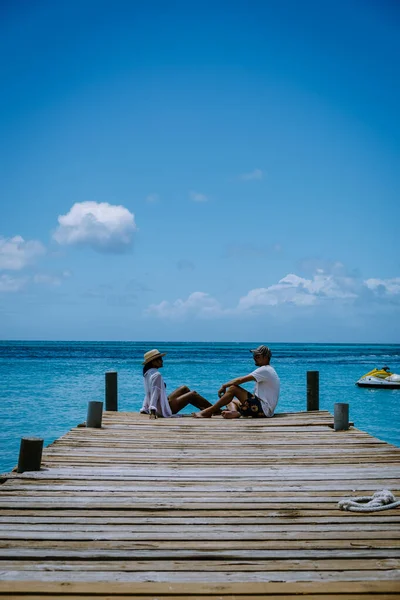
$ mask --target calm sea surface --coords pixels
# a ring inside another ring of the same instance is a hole
[[[167,353],[162,372],[169,391],[185,383],[213,402],[217,399],[216,392],[220,385],[234,376],[245,375],[253,369],[253,361],[249,350],[255,343],[222,343],[36,342],[4,342],[0,343],[0,405],[2,426],[0,430],[0,472],[9,471],[17,462],[21,436],[42,436],[47,444],[85,420],[88,400],[104,400],[104,372],[111,370],[118,370],[119,410],[139,411],[143,397],[142,369],[141,364],[144,352],[154,347]],[[355,386],[355,381],[372,368],[387,365],[395,372],[400,373],[400,345],[271,344],[273,354],[272,363],[281,378],[281,394],[277,412],[306,410],[306,370],[320,371],[320,408],[333,412],[334,402],[348,402],[350,406],[350,418],[357,427],[383,440],[400,446],[400,390],[383,390],[361,389]]]

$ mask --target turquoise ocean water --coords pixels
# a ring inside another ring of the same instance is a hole
[[[235,376],[244,375],[253,370],[253,362],[249,349],[260,343],[233,343],[91,342],[11,342],[1,341],[0,346],[0,405],[2,425],[0,429],[0,472],[9,471],[17,462],[21,436],[42,436],[47,444],[85,420],[88,400],[104,400],[104,372],[111,370],[118,370],[119,410],[139,411],[143,397],[142,369],[141,364],[144,352],[154,347],[167,353],[162,371],[169,392],[183,383],[215,402],[220,384]],[[281,378],[281,395],[276,412],[306,410],[306,370],[318,370],[320,374],[320,408],[333,412],[334,402],[348,402],[350,406],[350,418],[357,427],[383,440],[400,446],[400,390],[383,390],[361,389],[355,386],[355,381],[372,368],[387,365],[395,372],[400,373],[400,345],[271,344],[273,354],[272,363]]]

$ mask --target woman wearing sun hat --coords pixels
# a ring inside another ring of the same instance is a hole
[[[201,410],[211,406],[211,403],[196,392],[191,390],[186,386],[182,386],[173,391],[169,396],[167,396],[165,383],[159,370],[163,365],[163,358],[166,353],[161,353],[156,349],[152,349],[144,354],[143,369],[145,396],[140,412],[148,414],[154,412],[157,416],[170,417],[176,414],[187,405],[190,404]]]

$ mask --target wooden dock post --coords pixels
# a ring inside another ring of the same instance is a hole
[[[17,470],[18,473],[22,473],[26,471],[39,471],[41,466],[42,452],[44,439],[33,437],[31,438],[21,438],[20,449]]]
[[[349,403],[334,403],[334,430],[338,431],[349,430]]]
[[[307,411],[319,411],[319,371],[307,371]]]
[[[86,427],[95,428],[101,428],[102,422],[103,402],[94,401],[90,401],[88,404],[87,418],[86,423]]]
[[[105,411],[118,411],[118,396],[117,375],[117,371],[110,371],[105,373]]]

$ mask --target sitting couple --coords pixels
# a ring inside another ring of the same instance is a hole
[[[222,385],[218,392],[219,399],[213,405],[198,393],[190,390],[187,386],[181,386],[167,396],[165,383],[159,370],[163,365],[163,358],[166,354],[154,349],[144,353],[143,371],[145,394],[143,405],[140,412],[165,417],[172,417],[189,404],[199,409],[199,413],[193,413],[192,417],[201,418],[209,418],[216,414],[221,414],[224,418],[255,417],[272,417],[279,398],[280,380],[274,368],[270,365],[271,351],[267,346],[262,345],[251,351],[257,368],[247,375],[235,378]],[[250,381],[255,381],[254,393],[249,392],[239,385]],[[225,406],[225,410],[220,410]]]

